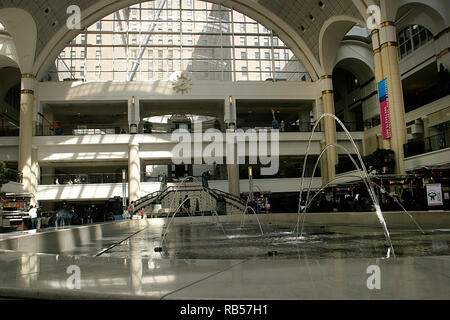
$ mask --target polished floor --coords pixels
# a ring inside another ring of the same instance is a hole
[[[264,225],[265,236],[261,236],[258,225],[250,224],[241,229],[238,224],[191,223],[176,225],[170,228],[162,254],[153,250],[161,242],[161,228],[142,227],[131,227],[88,244],[66,250],[58,254],[24,253],[4,250],[0,252],[0,297],[10,298],[77,299],[317,299],[450,299],[450,230],[430,230],[422,236],[415,230],[393,230],[392,235],[398,258],[388,257],[387,248],[381,231],[370,227],[357,229],[338,226],[309,226],[303,238],[293,237],[287,228]],[[379,276],[379,289],[367,285],[375,282],[373,276]],[[379,266],[379,272],[373,273],[373,266]]]

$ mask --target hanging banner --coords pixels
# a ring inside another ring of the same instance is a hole
[[[387,79],[384,79],[384,80],[378,83],[378,90],[380,106],[380,117],[382,129],[382,138],[384,139],[388,139],[392,137],[391,124],[389,110],[388,90],[387,85]]]
[[[441,184],[427,184],[426,187],[427,196],[428,206],[442,206],[443,204],[443,200]]]

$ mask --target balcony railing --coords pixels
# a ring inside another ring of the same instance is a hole
[[[351,132],[360,132],[365,131],[366,128],[370,128],[369,127],[371,123],[369,122],[343,122],[347,130]],[[336,131],[341,132],[343,132],[344,131],[342,127],[339,125],[336,126]]]
[[[265,130],[269,131],[272,129],[279,129],[281,133],[282,132],[311,132],[314,126],[314,123],[308,122],[303,122],[291,125],[286,125],[282,126],[280,123],[277,127],[267,126],[268,125],[258,123],[250,124],[246,126],[238,126],[238,129],[241,129],[245,131],[251,129],[255,129],[256,131],[261,130]],[[321,128],[320,124],[316,127],[316,132],[320,132]]]
[[[37,126],[35,134],[37,136],[56,136],[79,135],[94,135],[117,134],[129,134],[131,129],[128,123],[117,123],[115,124],[59,124],[58,128],[55,128],[47,124]],[[141,126],[136,126],[136,133],[140,133],[142,130]]]
[[[431,136],[423,140],[416,139],[410,141],[404,145],[404,152],[405,158],[423,154],[430,152],[439,150],[444,149],[450,147],[450,129],[445,132],[441,133],[437,135]]]
[[[13,128],[0,128],[0,137],[15,137],[19,136],[19,129],[17,128],[11,129]]]
[[[122,172],[118,172],[116,173],[88,173],[66,174],[51,174],[47,175],[45,174],[41,175],[41,185],[65,185],[100,184],[109,184],[122,183]],[[160,182],[158,177],[153,176],[149,177],[145,172],[141,172],[141,182]],[[175,177],[169,178],[167,176],[167,182],[170,183],[175,182],[179,182],[183,181],[184,177],[176,178]],[[194,179],[187,180],[187,182],[202,182],[202,176],[195,176]],[[208,180],[220,180],[220,177],[211,176]],[[128,176],[125,176],[125,182],[128,183]]]

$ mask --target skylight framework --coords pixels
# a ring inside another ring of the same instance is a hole
[[[146,2],[122,9],[96,22],[67,45],[55,62],[55,66],[50,73],[51,78],[57,81],[79,79],[86,81],[168,81],[173,73],[179,71],[188,71],[194,80],[249,81],[283,80],[288,81],[311,81],[309,74],[287,46],[270,30],[245,15],[221,5],[197,0],[159,0]]]

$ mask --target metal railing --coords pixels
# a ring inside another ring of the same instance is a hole
[[[404,152],[405,158],[423,154],[430,152],[439,150],[444,149],[450,147],[450,129],[444,132],[437,135],[434,135],[424,139],[424,140],[415,139],[407,142],[409,143],[404,144]]]
[[[118,173],[100,173],[78,174],[61,174],[41,175],[41,184],[46,185],[61,185],[84,184],[94,184],[117,183],[122,183],[122,172]]]
[[[18,128],[14,129],[8,128],[0,128],[0,137],[15,137],[19,136],[19,130]]]
[[[368,122],[343,122],[347,130],[351,132],[356,132],[365,131],[365,129],[370,127],[371,123],[371,122],[366,121]],[[336,126],[336,131],[338,132],[342,132],[344,131],[342,127],[338,126]]]
[[[256,131],[261,130],[265,130],[269,131],[272,129],[279,129],[281,133],[282,132],[311,132],[314,126],[314,123],[310,122],[301,122],[303,123],[298,123],[290,125],[283,125],[279,123],[278,126],[275,127],[261,123],[252,123],[254,124],[245,123],[248,125],[244,127],[242,126],[238,126],[238,129],[241,129],[245,131],[251,129],[255,129]],[[321,131],[321,127],[320,124],[319,124],[316,130],[317,132]]]
[[[35,134],[37,136],[49,136],[88,135],[95,135],[118,134],[128,134],[132,129],[128,123],[102,124],[78,124],[58,124],[57,129],[47,124],[37,126]],[[136,133],[138,133],[142,130],[141,126],[136,126]]]

